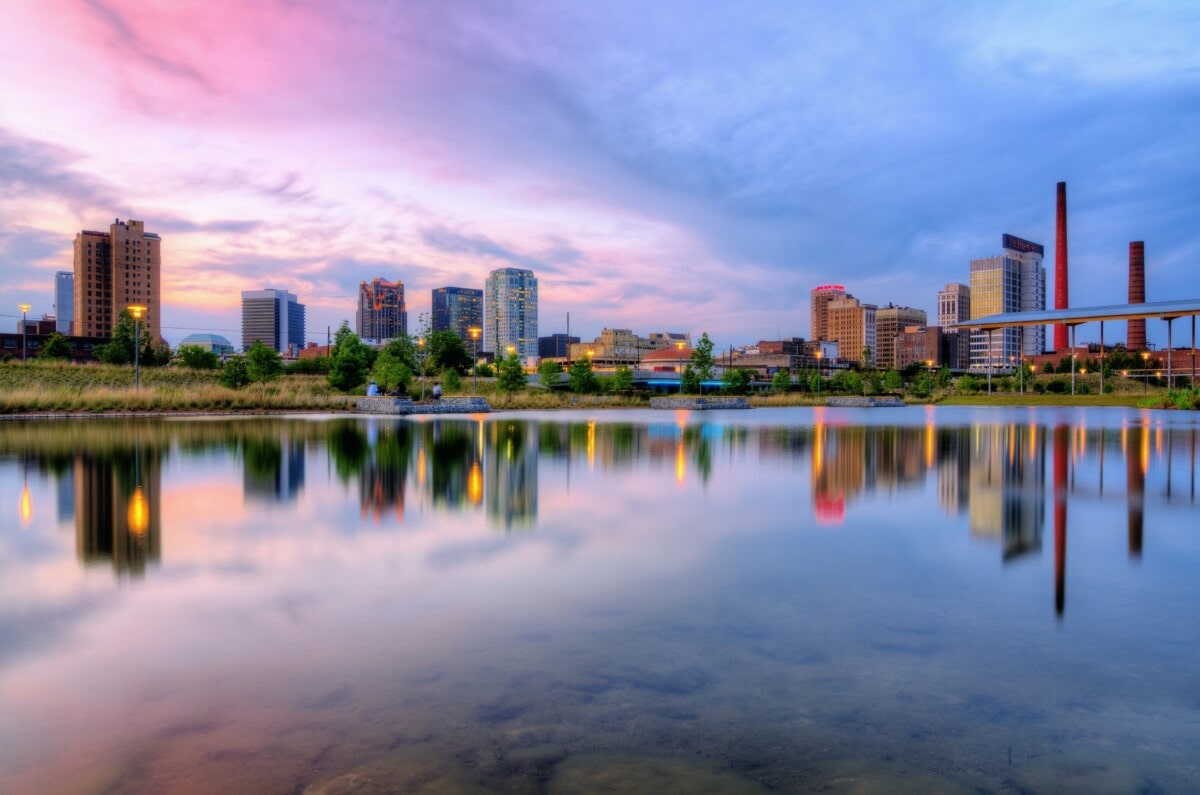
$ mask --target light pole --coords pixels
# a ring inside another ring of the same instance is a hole
[[[131,305],[127,307],[135,322],[134,350],[135,354],[135,392],[139,391],[140,387],[140,369],[139,362],[140,340],[140,319],[146,311],[146,307],[138,305]]]
[[[418,340],[418,356],[420,360],[421,368],[421,389],[419,402],[424,402],[425,378],[425,364],[426,360],[425,351],[425,338],[421,336]]]
[[[1148,392],[1148,366],[1149,352],[1142,352],[1143,363],[1144,389],[1144,394]]]
[[[470,327],[468,331],[473,343],[473,348],[472,352],[473,360],[473,396],[477,394],[478,361],[477,348],[477,342],[482,329],[478,327]]]
[[[822,375],[821,374],[821,369],[822,351],[818,349],[815,351],[815,355],[817,362],[817,396],[820,397]]]
[[[27,357],[27,324],[26,319],[28,310],[31,308],[31,304],[19,304],[18,307],[22,312],[22,363],[25,364]]]

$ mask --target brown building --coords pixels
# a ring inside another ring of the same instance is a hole
[[[949,364],[946,355],[946,346],[947,340],[943,330],[936,326],[926,327],[908,326],[894,339],[895,355],[894,367],[899,371],[913,364],[938,368]]]
[[[928,324],[925,310],[891,305],[876,310],[876,334],[877,346],[874,351],[875,366],[880,369],[888,369],[902,367],[896,363],[896,338],[906,329],[912,327],[924,327]]]
[[[403,281],[397,279],[394,283],[378,277],[369,282],[363,281],[360,284],[356,318],[357,332],[360,338],[367,340],[387,340],[407,335],[407,316]]]
[[[108,232],[85,230],[77,234],[74,243],[74,334],[83,337],[110,337],[122,311],[132,305],[145,306],[146,310],[141,322],[154,339],[161,339],[161,239],[157,234],[145,232],[143,222],[132,220],[125,222],[116,219]]]
[[[839,358],[846,361],[860,362],[865,348],[870,348],[873,355],[877,348],[876,331],[876,306],[862,303],[857,299],[848,295],[827,303],[828,329],[827,339],[838,342]]]
[[[832,301],[850,297],[842,285],[822,285],[813,289],[810,294],[811,328],[811,338],[818,341],[833,339],[829,336],[827,306]]]

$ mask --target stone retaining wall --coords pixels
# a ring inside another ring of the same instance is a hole
[[[826,399],[825,404],[831,407],[902,407],[906,405],[900,397],[831,397]]]
[[[482,413],[490,412],[491,408],[486,399],[481,397],[450,397],[424,403],[415,403],[411,398],[403,397],[381,396],[377,397],[358,397],[355,402],[355,410],[360,413],[398,415],[423,414]]]
[[[731,409],[748,409],[752,407],[746,397],[734,397],[728,396],[712,397],[676,396],[674,397],[651,397],[650,402],[650,408],[658,409],[676,410],[680,409],[697,410]]]

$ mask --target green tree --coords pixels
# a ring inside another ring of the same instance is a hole
[[[749,369],[741,367],[727,369],[722,376],[723,385],[722,389],[725,393],[735,395],[744,395],[748,393],[750,384],[752,380],[752,375]]]
[[[419,370],[418,347],[412,337],[405,335],[387,341],[380,354],[387,354],[400,364],[407,366],[410,372],[414,373]]]
[[[953,376],[949,368],[944,365],[938,372],[935,381],[937,387],[943,389],[948,388],[953,382]]]
[[[968,374],[961,376],[958,380],[957,387],[960,392],[969,393],[977,392],[980,388],[980,384],[979,380]]]
[[[933,378],[928,371],[924,370],[918,372],[913,381],[911,390],[913,395],[919,397],[926,397],[931,394],[933,387]]]
[[[241,355],[236,355],[229,358],[225,363],[219,376],[219,380],[221,384],[231,389],[239,389],[249,384],[251,379],[248,374],[246,358]]]
[[[256,340],[247,351],[245,356],[247,373],[250,380],[262,384],[279,377],[283,371],[283,363],[280,353],[272,348],[267,347],[261,340]]]
[[[847,394],[854,394],[861,395],[863,390],[863,380],[861,375],[857,372],[845,370],[841,370],[832,377],[829,382],[830,391]]]
[[[517,356],[514,352],[497,364],[497,385],[500,390],[506,392],[515,392],[524,388],[527,384],[528,379]]]
[[[476,375],[485,378],[491,378],[495,376],[495,368],[491,365],[485,362],[484,362],[477,365],[476,370]]]
[[[860,362],[861,368],[865,371],[869,371],[873,369],[874,365],[874,361],[873,352],[871,346],[864,346],[861,352],[861,357]]]
[[[690,365],[695,371],[696,375],[700,381],[713,380],[715,371],[715,362],[713,356],[713,344],[705,331],[692,353],[690,359]]]
[[[548,359],[540,361],[538,368],[539,379],[542,386],[548,389],[552,388],[558,381],[563,368],[559,362]]]
[[[39,358],[50,360],[61,360],[70,359],[73,352],[71,344],[68,338],[59,332],[54,332],[44,343],[39,354]]]
[[[398,340],[392,340],[378,355],[371,370],[371,374],[383,392],[391,392],[398,386],[402,384],[406,393],[413,375],[411,367],[402,359],[393,353],[392,343]]]
[[[104,363],[121,365],[134,363],[134,342],[136,322],[127,309],[121,311],[116,325],[108,342],[93,349],[95,357]],[[142,338],[143,346],[149,342],[149,330],[143,330]]]
[[[199,345],[184,344],[178,348],[176,354],[181,365],[192,369],[217,369],[220,365],[219,357],[211,350]]]
[[[574,362],[568,370],[568,386],[573,393],[590,394],[598,391],[600,384],[593,370],[590,359],[583,358]]]
[[[615,394],[623,394],[632,392],[634,387],[634,382],[632,370],[628,366],[620,365],[616,369],[608,385],[611,392]]]
[[[776,371],[772,377],[771,386],[772,391],[778,393],[785,393],[789,391],[792,385],[792,378],[790,372],[784,368]]]
[[[331,358],[332,362],[327,378],[329,385],[344,392],[349,392],[357,389],[364,384],[374,358],[372,350],[361,342],[360,338],[350,329],[347,321],[344,320],[335,337],[335,343]]]
[[[451,369],[461,374],[468,373],[471,365],[471,357],[460,337],[452,331],[435,331],[428,336],[426,348],[429,359],[428,368],[436,372]]]
[[[331,361],[330,356],[314,356],[296,359],[285,364],[285,372],[289,374],[323,375],[327,375],[330,369]]]
[[[701,394],[702,390],[702,384],[698,372],[693,368],[691,362],[683,367],[684,368],[680,376],[681,390],[681,394]]]
[[[442,384],[446,393],[455,393],[461,390],[462,386],[462,382],[461,377],[456,369],[448,368],[442,372]]]
[[[900,391],[904,385],[904,380],[900,373],[894,369],[890,369],[883,375],[883,386],[889,391],[893,392]]]

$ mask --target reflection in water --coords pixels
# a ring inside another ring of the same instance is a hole
[[[434,782],[444,790],[569,791],[596,772],[644,783],[665,769],[696,784],[726,779],[731,790],[839,790],[849,780],[880,792],[896,779],[913,791],[977,790],[1092,791],[1075,772],[1102,770],[1109,791],[1185,791],[1197,777],[1192,663],[1199,643],[1183,607],[1194,603],[1195,427],[1131,413],[1095,427],[1055,414],[977,423],[960,413],[920,410],[913,425],[869,424],[879,414],[822,410],[788,413],[555,415],[404,419],[122,420],[0,423],[0,489],[9,518],[0,525],[0,686],[9,724],[0,728],[0,790],[33,791],[47,759],[74,765],[73,791],[185,790],[181,769],[246,792],[286,781],[295,791],[342,791],[360,782]],[[1133,742],[1151,750],[1135,771],[1066,755],[1078,746],[1123,750]],[[93,670],[107,671],[115,683],[100,699],[62,688]],[[1068,540],[1076,584],[1066,613]],[[1154,660],[1154,677],[1134,676],[1141,658]],[[222,510],[219,523],[195,514],[197,505]],[[109,754],[116,762],[98,772],[86,762]],[[1166,783],[1146,771],[1184,771]]]

